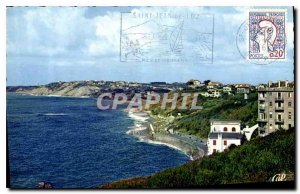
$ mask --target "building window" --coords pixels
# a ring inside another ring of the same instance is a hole
[[[280,113],[279,115],[278,113],[277,117],[280,122],[282,118]]]
[[[216,149],[213,149],[213,153],[216,153]]]
[[[288,112],[288,119],[292,119],[292,117],[291,112]]]
[[[272,106],[272,102],[269,102],[269,106]]]
[[[216,145],[216,140],[213,140],[213,145]]]
[[[224,127],[223,131],[224,129],[224,132],[227,132],[227,127]]]
[[[292,96],[292,92],[289,92],[288,95],[289,98],[293,97]]]
[[[227,140],[224,140],[224,145],[227,145]]]
[[[236,128],[234,127],[232,127],[232,132],[235,132],[236,130]]]
[[[290,102],[288,102],[288,106],[291,107],[292,105],[292,103]]]
[[[260,119],[265,119],[266,117],[265,113],[260,113]]]
[[[270,112],[269,117],[271,120],[272,116],[272,112]]]
[[[280,98],[281,98],[281,92],[276,93],[278,94],[277,97]]]

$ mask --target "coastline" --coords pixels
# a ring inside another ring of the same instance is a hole
[[[35,94],[23,92],[5,92],[8,94],[15,94],[25,96],[29,96],[44,97],[55,97],[70,98],[92,98],[94,97],[88,96],[70,96],[62,95],[46,94]]]
[[[161,116],[154,116],[148,111],[139,111],[125,110],[130,118],[134,120],[134,126],[130,127],[126,133],[135,137],[139,139],[139,141],[151,144],[162,145],[167,146],[173,149],[175,149],[183,153],[188,156],[191,160],[195,160],[203,157],[206,153],[206,146],[203,141],[203,145],[196,145],[193,143],[193,139],[189,139],[192,138],[187,136],[185,138],[183,134],[173,133],[173,129],[167,129],[163,127],[158,125],[158,120],[163,120],[164,125],[169,121],[164,121],[170,118],[158,118]],[[11,92],[16,94],[25,95],[36,96],[51,97],[55,97],[78,98],[93,98],[89,96],[75,96],[53,95],[49,94],[49,95],[42,94],[38,95],[36,94],[16,92]]]
[[[196,138],[192,139],[188,136],[171,132],[174,130],[167,129],[169,130],[163,128],[157,124],[158,122],[158,118],[156,118],[147,111],[136,111],[126,110],[130,118],[134,120],[134,125],[126,133],[135,137],[139,139],[139,141],[144,142],[151,144],[155,144],[167,146],[173,149],[175,149],[183,153],[188,156],[191,160],[195,160],[204,157],[206,153],[206,144],[200,140],[202,144],[195,145],[195,139]]]

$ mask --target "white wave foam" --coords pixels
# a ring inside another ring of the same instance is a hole
[[[183,153],[189,157],[191,161],[192,160],[193,160],[192,156],[188,155],[188,154],[178,147],[171,144],[158,141],[154,141],[150,139],[149,138],[149,137],[144,135],[140,135],[139,132],[147,129],[147,120],[149,119],[149,115],[147,113],[143,112],[134,112],[128,111],[128,116],[132,119],[134,120],[134,126],[129,127],[130,131],[129,129],[126,133],[129,135],[133,135],[136,136],[139,140],[139,142],[147,143],[152,144],[160,145],[169,147],[169,148],[177,150]],[[150,125],[151,127],[151,124]]]
[[[89,96],[70,96],[60,95],[50,94],[48,95],[36,95],[38,96],[53,97],[70,98],[92,98]]]
[[[139,138],[140,142],[149,143],[149,144],[162,145],[166,146],[170,148],[174,149],[183,153],[191,159],[189,160],[193,160],[193,157],[188,154],[181,149],[171,144],[166,143],[157,141],[155,141],[145,138],[140,138],[140,140]]]
[[[59,116],[68,115],[64,113],[46,113],[41,115],[50,116]]]
[[[166,143],[155,141],[148,139],[145,140],[141,142],[146,142],[150,144],[160,145],[164,145],[177,150],[182,152],[183,151],[179,148],[173,145]]]
[[[51,97],[62,97],[64,96],[60,95],[48,94],[50,95],[46,95],[44,96]]]
[[[134,120],[140,122],[144,122],[142,123],[147,122],[145,121],[149,118],[147,114],[148,113],[138,112],[140,113],[132,112],[128,112],[128,116]]]

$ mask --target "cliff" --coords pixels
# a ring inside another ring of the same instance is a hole
[[[102,93],[108,92],[113,94],[122,92],[128,95],[129,97],[134,95],[135,91],[145,95],[148,91],[152,91],[160,93],[169,92],[173,90],[184,86],[184,84],[171,84],[163,83],[159,84],[155,83],[139,83],[133,82],[115,81],[117,82],[107,81],[87,80],[85,81],[59,82],[55,82],[40,86],[7,86],[7,92],[13,92],[26,94],[37,95],[48,95],[69,96],[73,96],[78,97],[82,96],[95,97],[99,96]]]

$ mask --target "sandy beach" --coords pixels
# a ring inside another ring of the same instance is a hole
[[[137,137],[140,141],[149,143],[154,144],[159,144],[167,146],[173,149],[176,149],[182,152],[188,156],[193,160],[203,157],[206,153],[207,148],[206,147],[206,140],[201,140],[195,137],[181,134],[174,132],[173,134],[173,130],[169,130],[161,128],[157,125],[157,119],[148,112],[140,111],[128,111],[128,116],[134,120],[134,125],[127,132],[127,134]]]

